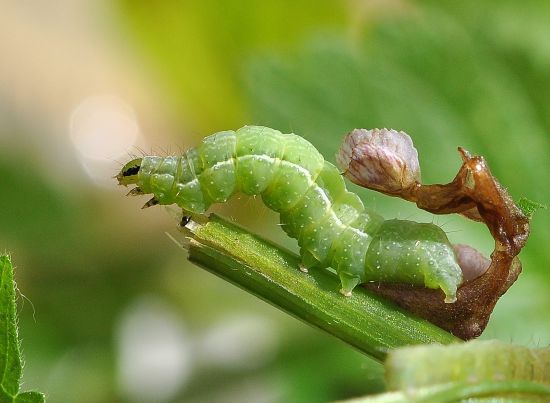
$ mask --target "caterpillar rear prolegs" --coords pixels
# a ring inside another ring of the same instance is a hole
[[[137,185],[136,189],[129,192],[134,195],[153,194],[146,207],[157,204],[176,204],[183,209],[184,217],[204,214],[211,204],[224,202],[238,191],[250,195],[261,195],[263,202],[271,209],[279,213],[282,227],[288,235],[298,240],[302,261],[301,268],[308,270],[331,267],[335,269],[341,281],[343,295],[349,295],[358,284],[369,282],[399,283],[441,289],[445,294],[445,302],[455,302],[457,289],[462,281],[462,273],[452,248],[444,232],[438,226],[399,220],[383,220],[381,216],[367,209],[357,195],[346,190],[343,177],[335,166],[325,160],[309,142],[295,134],[284,134],[269,127],[246,126],[236,131],[220,132],[208,137],[197,147],[180,156],[148,156],[130,161],[117,176],[121,185]]]

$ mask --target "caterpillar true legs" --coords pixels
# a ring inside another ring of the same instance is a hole
[[[153,198],[145,205],[176,204],[183,209],[185,215],[204,214],[211,204],[224,202],[238,191],[250,195],[261,195],[263,202],[271,209],[279,213],[282,227],[288,235],[298,240],[304,269],[331,267],[335,269],[342,283],[342,293],[349,296],[356,285],[369,282],[401,283],[443,290],[446,302],[455,302],[457,287],[462,283],[462,273],[452,248],[443,230],[435,225],[401,220],[383,220],[381,216],[365,207],[357,195],[346,190],[344,181],[337,168],[329,162],[306,140],[294,134],[284,134],[269,127],[246,126],[238,130],[217,133],[204,139],[200,145],[179,156],[148,156],[130,161],[123,168],[117,177],[121,185],[138,185],[130,194],[153,194]]]

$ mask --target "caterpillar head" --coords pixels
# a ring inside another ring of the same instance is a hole
[[[143,158],[137,158],[130,161],[126,164],[124,166],[116,177],[120,185],[126,186],[139,183],[139,178],[138,176],[142,166]],[[127,195],[136,196],[140,196],[146,193],[138,186],[130,190]],[[145,208],[159,204],[158,198],[154,197],[148,201],[142,208]]]
[[[126,164],[124,166],[116,177],[120,185],[127,186],[133,184],[138,184],[138,174],[141,168],[142,158],[138,158],[130,161]]]

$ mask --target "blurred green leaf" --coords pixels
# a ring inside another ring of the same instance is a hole
[[[35,392],[19,394],[20,380],[22,373],[22,361],[18,336],[16,313],[15,290],[15,284],[13,278],[13,268],[9,257],[6,255],[0,257],[0,398],[2,402],[18,401],[25,402],[41,402],[45,400],[42,394]]]
[[[273,2],[260,2],[253,0],[231,0],[222,2],[215,0],[196,1],[184,0],[161,2],[119,0],[121,21],[127,26],[141,47],[150,54],[153,70],[160,72],[157,77],[169,99],[166,106],[173,108],[174,115],[180,116],[186,127],[192,119],[192,124],[208,132],[241,126],[246,122],[250,123],[244,103],[242,86],[239,81],[240,67],[247,57],[265,49],[285,49],[314,29],[332,30],[330,27],[342,27],[345,22],[345,4],[334,0],[320,0],[314,4],[289,0]]]

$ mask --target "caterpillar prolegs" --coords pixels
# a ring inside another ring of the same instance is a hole
[[[407,284],[442,290],[448,303],[455,302],[457,288],[462,282],[462,273],[453,249],[443,230],[436,225],[395,219],[385,220],[378,214],[365,207],[357,194],[347,191],[341,172],[321,155],[308,141],[294,134],[285,134],[267,127],[246,126],[236,131],[224,131],[206,137],[200,145],[179,156],[147,156],[133,160],[126,164],[117,176],[121,185],[137,184],[130,194],[153,194],[153,198],[145,206],[177,204],[189,216],[204,214],[210,205],[227,201],[234,193],[241,192],[248,195],[260,195],[266,206],[279,213],[282,227],[289,236],[297,239],[304,269],[332,267],[336,271],[342,283],[341,293],[350,295],[354,287],[361,283],[374,282]]]

